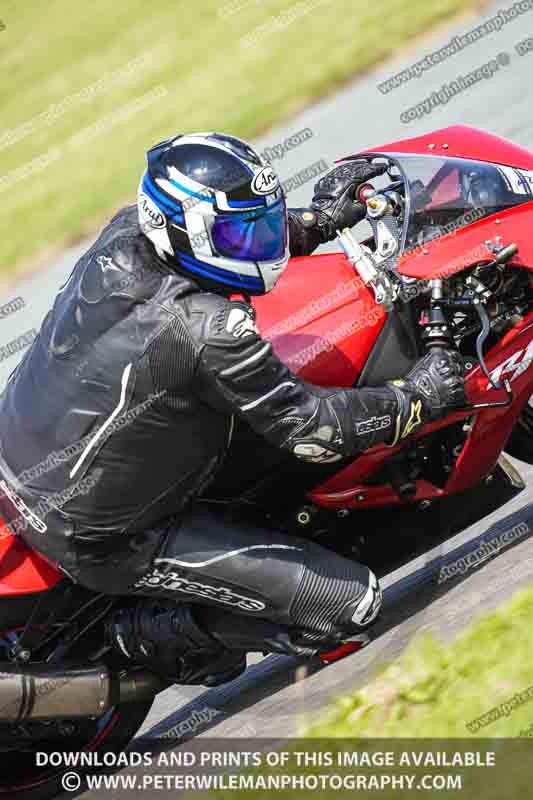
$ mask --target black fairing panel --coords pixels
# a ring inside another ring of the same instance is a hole
[[[420,356],[420,351],[415,334],[415,324],[412,305],[405,305],[402,307],[396,306],[389,314],[362,371],[357,379],[356,386],[379,386],[390,380],[403,376],[409,371]]]
[[[268,508],[279,510],[293,506],[303,500],[307,492],[329,479],[352,460],[346,459],[330,464],[321,465],[303,462],[291,454],[273,446],[263,437],[258,434],[246,423],[237,419],[230,449],[223,466],[212,483],[208,486],[203,495],[203,499],[239,503],[251,503]]]

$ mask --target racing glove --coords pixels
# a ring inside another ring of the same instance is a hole
[[[352,227],[366,216],[366,205],[357,198],[357,192],[364,183],[385,172],[385,165],[375,166],[363,160],[353,160],[336,166],[316,183],[310,208],[297,208],[289,210],[290,248],[292,256],[309,254],[318,246],[334,239],[338,231],[346,227]]]
[[[464,365],[459,352],[435,346],[428,354],[421,358],[405,378],[386,383],[397,394],[398,406],[398,414],[396,420],[396,427],[391,446],[419,430],[423,425],[440,418],[450,411],[465,406],[467,401],[464,385]]]

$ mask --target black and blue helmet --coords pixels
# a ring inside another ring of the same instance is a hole
[[[217,133],[199,133],[178,136],[160,143],[147,152],[148,165],[139,185],[138,206],[141,227],[160,253],[166,254],[167,260],[200,279],[216,284],[225,290],[253,295],[262,294],[271,290],[288,262],[288,227],[285,200],[277,176],[271,166],[248,144],[237,138]]]

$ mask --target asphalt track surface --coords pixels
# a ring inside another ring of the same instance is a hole
[[[363,652],[317,671],[289,658],[271,656],[252,665],[241,679],[218,689],[172,687],[157,698],[142,732],[144,736],[174,735],[174,747],[193,735],[240,738],[292,736],[324,707],[330,699],[366,682],[378,665],[397,656],[417,632],[430,631],[446,639],[454,636],[467,624],[533,582],[533,469],[517,464],[527,485],[525,490],[506,506],[447,542],[403,566],[383,580],[386,614],[377,637]],[[323,158],[331,165],[335,159],[364,148],[459,123],[469,124],[507,137],[533,149],[533,116],[531,112],[531,84],[533,53],[519,57],[514,46],[533,32],[533,10],[523,15],[385,96],[378,91],[377,84],[493,15],[511,6],[511,2],[488,7],[481,18],[470,16],[427,37],[376,72],[342,90],[258,142],[260,149],[280,142],[293,133],[309,126],[315,136],[274,163],[283,181]],[[20,284],[3,301],[22,296],[27,306],[0,323],[0,346],[8,343],[40,324],[59,286],[66,279],[78,255],[87,247],[87,243],[70,251],[49,269]],[[399,115],[448,82],[475,69],[503,53],[509,54],[510,63],[418,121],[404,125]],[[442,565],[476,548],[479,538],[489,539],[525,521],[530,530],[485,564],[436,588],[436,581],[427,584],[430,575],[437,576]],[[307,204],[312,188],[312,181],[291,193],[291,206]],[[14,355],[0,362],[0,386],[4,383],[19,358]],[[335,46],[333,36],[324,46]]]
[[[212,690],[188,687],[172,687],[159,696],[141,732],[144,737],[162,737],[184,742],[194,735],[239,738],[296,736],[309,721],[314,720],[332,698],[342,695],[345,690],[364,685],[377,668],[401,653],[414,635],[430,632],[445,640],[451,638],[466,625],[533,581],[533,504],[532,500],[533,468],[514,461],[528,485],[516,498],[480,522],[420,555],[381,579],[384,595],[384,615],[374,630],[372,643],[359,653],[327,666],[318,665],[288,657],[270,656],[252,665],[242,677],[231,683]],[[447,578],[441,570],[477,549],[482,542],[493,544],[494,555],[481,565]],[[517,531],[515,540],[497,551],[495,545],[501,535],[512,530]]]

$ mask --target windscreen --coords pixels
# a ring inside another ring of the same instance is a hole
[[[396,156],[395,161],[401,167],[408,181],[409,212],[404,250],[409,251],[431,240],[467,226],[482,218],[533,199],[533,173],[504,166],[464,159],[429,156]]]

